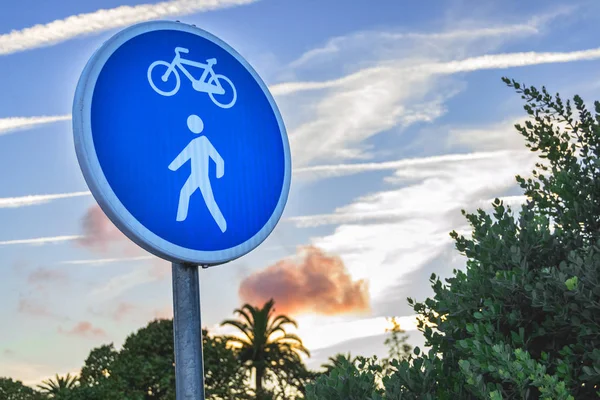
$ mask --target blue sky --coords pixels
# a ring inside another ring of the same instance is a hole
[[[367,280],[369,312],[350,309],[336,315],[318,315],[318,301],[290,292],[304,310],[297,315],[301,333],[316,356],[309,363],[314,367],[335,351],[382,354],[384,316],[401,316],[414,344],[422,343],[404,299],[408,296],[423,298],[430,294],[427,279],[432,271],[445,275],[465,262],[453,249],[447,232],[467,228],[459,210],[487,206],[492,198],[502,196],[517,205],[522,199],[514,184],[514,174],[527,174],[535,161],[512,126],[524,117],[518,97],[499,81],[505,75],[570,96],[577,93],[589,101],[596,99],[600,86],[597,42],[599,5],[593,2],[506,1],[499,3],[471,1],[435,1],[422,5],[392,0],[220,0],[183,0],[166,2],[78,1],[43,2],[25,0],[0,6],[0,292],[0,373],[32,383],[52,374],[76,371],[92,347],[110,342],[120,345],[125,336],[156,316],[169,316],[171,305],[170,266],[130,247],[112,232],[110,245],[103,251],[82,245],[75,237],[87,234],[81,221],[95,204],[92,196],[70,194],[88,191],[76,161],[69,118],[76,83],[88,58],[106,39],[127,25],[149,19],[175,19],[194,24],[222,38],[247,58],[268,84],[282,112],[289,132],[295,170],[290,198],[282,223],[261,247],[238,261],[201,272],[203,324],[213,328],[243,301],[237,293],[244,280],[281,260],[286,271],[316,269],[322,278],[338,284],[336,294],[341,297],[361,279]],[[347,275],[344,282],[330,278],[331,256],[340,257]],[[297,246],[313,245],[324,251],[297,251]],[[114,259],[101,265],[92,261]]]

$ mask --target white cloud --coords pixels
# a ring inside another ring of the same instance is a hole
[[[498,38],[503,41],[513,38],[520,38],[540,34],[543,29],[551,21],[574,12],[576,7],[571,6],[567,7],[559,7],[548,13],[535,16],[523,23],[507,24],[499,25],[488,22],[481,25],[481,21],[474,23],[464,20],[458,22],[454,21],[454,26],[460,26],[460,29],[452,29],[435,32],[390,32],[368,31],[354,33],[349,35],[332,38],[323,46],[308,51],[289,64],[291,68],[297,68],[310,67],[321,61],[329,59],[349,50],[347,48],[357,48],[358,52],[370,43],[383,41],[394,41],[397,46],[399,42],[416,42],[421,46],[425,46],[429,43],[438,43],[462,41],[468,42],[493,39]]]
[[[420,268],[440,254],[451,240],[448,234],[452,229],[460,229],[465,222],[461,220],[460,209],[472,209],[480,206],[482,200],[500,196],[515,185],[514,175],[526,174],[537,160],[530,152],[513,152],[510,157],[469,160],[442,165],[413,167],[397,171],[391,183],[402,184],[406,186],[376,193],[358,199],[346,206],[338,208],[333,215],[317,217],[320,221],[329,222],[341,215],[348,219],[336,228],[332,234],[311,239],[313,244],[329,252],[340,255],[354,279],[368,279],[373,301],[400,282],[403,276]],[[383,217],[367,223],[359,223],[352,219],[353,215],[363,216],[377,213]],[[402,178],[403,174],[410,177],[408,185]],[[394,218],[383,218],[385,213]],[[318,223],[316,219],[310,222]]]
[[[304,167],[318,161],[332,163],[371,158],[376,150],[368,140],[384,132],[399,133],[405,128],[418,123],[431,123],[446,113],[446,101],[460,91],[457,83],[447,77],[457,74],[488,69],[501,69],[543,64],[600,59],[600,48],[572,52],[476,54],[473,50],[474,39],[498,38],[511,27],[495,28],[462,29],[434,34],[399,34],[405,36],[427,37],[431,43],[426,46],[412,45],[402,47],[395,44],[397,34],[385,32],[370,36],[350,35],[342,40],[338,38],[334,47],[331,43],[324,49],[335,47],[341,58],[326,65],[334,79],[285,82],[271,86],[272,93],[277,96],[287,121],[295,166]],[[351,63],[353,52],[360,55],[359,62]],[[339,65],[348,65],[344,71],[339,71]],[[497,43],[490,43],[489,48],[497,47]],[[323,66],[321,74],[328,69]],[[317,53],[327,50],[317,49]],[[522,27],[516,30],[527,31]]]
[[[318,316],[300,316],[296,318],[299,326],[297,333],[302,339],[304,344],[312,351],[329,347],[338,343],[354,339],[365,337],[385,334],[387,328],[391,327],[385,317],[366,318],[358,319],[337,318]],[[403,330],[408,331],[413,331],[417,330],[417,324],[416,315],[410,316],[399,317],[398,321]]]
[[[387,210],[351,211],[336,211],[335,213],[289,217],[282,221],[294,223],[299,228],[304,228],[324,226],[366,222],[371,223],[379,221],[386,222],[391,222],[403,218],[408,218],[414,215],[414,210],[408,209],[391,209]],[[513,207],[523,205],[527,199],[527,196],[500,196],[492,198],[478,201],[468,205],[485,208],[489,208],[496,198],[503,201],[505,205]],[[423,174],[420,178],[424,178]]]
[[[329,40],[323,47],[312,49],[303,54],[297,59],[290,63],[290,67],[299,68],[309,66],[323,58],[328,58],[343,51],[348,45],[355,46],[357,42],[388,40],[449,41],[462,40],[469,40],[500,36],[504,38],[508,36],[520,36],[540,33],[537,26],[525,24],[504,25],[505,26],[450,30],[445,32],[436,32],[424,33],[412,32],[404,33],[382,32],[363,32],[357,33],[347,36],[341,36]]]
[[[88,191],[84,191],[80,192],[77,192],[47,195],[31,195],[19,197],[0,198],[0,208],[17,208],[26,206],[30,206],[44,204],[55,200],[87,196],[92,194]]]
[[[450,147],[459,146],[467,146],[471,148],[483,151],[496,150],[500,148],[511,149],[523,149],[525,144],[525,140],[520,134],[516,134],[514,127],[515,124],[522,124],[529,118],[523,117],[512,118],[484,127],[452,127],[448,129],[447,143]]]
[[[4,241],[0,241],[0,246],[15,245],[39,245],[60,243],[72,241],[84,238],[83,236],[75,235],[71,235],[69,236],[61,236],[47,237],[24,239],[10,240]]]
[[[71,120],[71,115],[59,115],[57,116],[44,116],[22,117],[16,117],[0,118],[0,135],[6,134],[18,130],[31,128],[39,125],[63,121]]]
[[[135,6],[122,6],[111,9],[103,9],[89,13],[70,16],[64,19],[56,20],[46,24],[41,24],[19,30],[14,30],[0,36],[0,55],[13,53],[55,44],[83,35],[101,32],[111,29],[124,27],[133,24],[150,20],[173,16],[190,14],[252,3],[257,0],[178,0],[174,1],[165,1],[154,4],[143,4]]]
[[[434,83],[430,76],[416,71],[411,74],[401,74],[399,69],[392,67],[383,67],[364,70],[341,79],[342,84],[315,102],[313,108],[313,116],[299,126],[291,129],[290,141],[296,165],[305,165],[314,160],[340,160],[364,158],[368,148],[362,143],[373,135],[391,129],[410,125],[419,121],[431,121],[442,115],[445,111],[443,103],[451,95],[434,93]]]

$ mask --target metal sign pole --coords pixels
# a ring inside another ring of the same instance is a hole
[[[205,400],[201,318],[200,298],[199,275],[197,266],[177,263],[173,263],[172,268],[174,311],[173,325],[174,335],[176,385],[176,400]]]

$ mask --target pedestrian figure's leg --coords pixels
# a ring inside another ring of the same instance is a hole
[[[193,193],[198,188],[194,186],[191,177],[186,181],[180,192],[179,202],[177,216],[177,221],[183,221],[187,218],[190,198]]]
[[[201,185],[200,189],[208,209],[217,224],[222,232],[225,232],[227,228],[227,224],[225,219],[220,210],[214,198],[212,190],[210,183],[207,185]]]

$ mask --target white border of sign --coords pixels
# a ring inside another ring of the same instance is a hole
[[[169,21],[152,21],[135,25],[125,29],[110,38],[94,53],[82,72],[75,94],[73,109],[73,129],[76,154],[85,179],[94,197],[106,215],[131,240],[149,252],[169,261],[199,265],[217,265],[236,259],[251,251],[266,239],[276,226],[283,212],[289,193],[291,177],[291,158],[287,134],[282,118],[275,102],[266,85],[247,61],[226,43],[200,28],[182,23]],[[123,205],[111,188],[103,172],[97,156],[93,142],[91,123],[91,103],[97,79],[106,62],[119,47],[130,39],[145,33],[159,30],[173,30],[186,32],[199,36],[212,42],[226,50],[248,70],[259,85],[267,98],[277,119],[284,149],[284,182],[278,203],[270,218],[260,231],[243,243],[228,249],[212,251],[202,251],[185,248],[163,239],[142,225]]]

